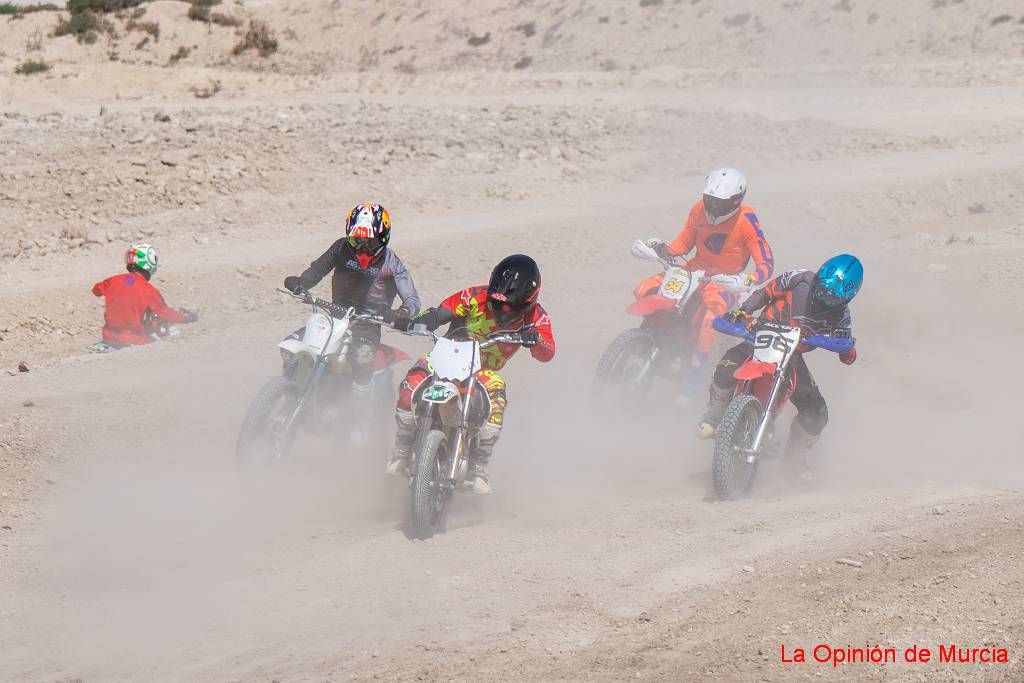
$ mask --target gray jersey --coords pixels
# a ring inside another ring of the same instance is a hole
[[[352,306],[369,311],[378,312],[391,308],[396,294],[401,300],[403,305],[414,316],[420,309],[421,303],[412,278],[401,259],[389,248],[365,269],[360,266],[354,250],[344,238],[338,240],[322,255],[310,264],[301,277],[301,284],[306,289],[313,287],[332,271],[332,300],[341,305]]]

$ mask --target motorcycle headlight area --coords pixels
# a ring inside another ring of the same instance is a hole
[[[330,337],[332,328],[332,322],[328,315],[321,313],[314,313],[307,321],[303,337],[303,342],[312,347],[319,349],[323,349]]]

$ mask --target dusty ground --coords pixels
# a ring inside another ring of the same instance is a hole
[[[231,56],[237,29],[187,20],[183,2],[151,2],[141,19],[160,23],[160,39],[142,46],[123,18],[93,46],[50,36],[54,12],[0,19],[0,386],[0,676],[6,680],[674,679],[1024,680],[1024,473],[1014,432],[1024,362],[1014,350],[1024,327],[1024,226],[1019,208],[1024,182],[1024,17],[1013,2],[737,2],[727,11],[710,2],[430,3],[256,2],[220,6],[222,13],[269,22],[281,40],[277,54]],[[494,468],[495,497],[460,501],[449,533],[425,543],[408,541],[401,528],[405,491],[381,475],[384,452],[348,453],[317,442],[282,480],[253,486],[239,481],[229,462],[233,439],[249,398],[278,365],[274,342],[297,325],[305,311],[273,290],[336,238],[344,210],[369,197],[387,204],[395,221],[394,241],[428,301],[485,278],[493,261],[514,250],[539,258],[560,354],[548,367],[520,357],[510,365],[511,409]],[[631,322],[623,312],[632,286],[648,269],[625,256],[632,238],[675,233],[709,166],[740,165],[781,268],[812,266],[841,249],[861,255],[869,276],[853,310],[861,360],[850,369],[816,353],[809,361],[831,406],[817,485],[805,491],[786,487],[769,469],[753,499],[733,505],[708,502],[710,453],[690,439],[694,412],[653,404],[642,418],[597,419],[586,400],[589,376],[604,345]],[[117,270],[127,241],[153,240],[163,256],[156,281],[172,304],[199,308],[203,320],[173,341],[107,356],[89,355],[102,312],[88,287]],[[818,645],[1006,647],[1008,664],[786,665],[779,649]],[[23,76],[13,70],[30,57],[51,63],[50,72]]]

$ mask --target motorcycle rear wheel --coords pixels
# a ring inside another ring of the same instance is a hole
[[[430,430],[422,440],[414,459],[411,502],[411,522],[413,537],[423,540],[445,531],[449,495],[444,489],[442,468],[447,463],[449,458],[447,437],[441,430]]]
[[[715,494],[721,500],[735,500],[747,494],[752,484],[757,467],[757,460],[753,463],[747,462],[747,454],[743,451],[749,448],[753,442],[759,424],[763,414],[763,409],[757,397],[747,395],[740,395],[733,398],[726,410],[716,430],[712,472]]]

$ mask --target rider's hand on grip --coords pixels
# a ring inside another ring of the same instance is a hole
[[[536,329],[530,328],[521,330],[520,337],[522,346],[528,348],[535,346],[540,340],[540,336]]]
[[[409,310],[403,306],[395,310],[391,322],[395,329],[404,332],[408,331],[412,323]]]
[[[728,312],[724,315],[725,319],[732,323],[737,324],[743,323],[750,315],[742,309],[737,308]]]
[[[284,281],[284,288],[296,294],[302,289],[301,282],[301,278],[298,276],[287,276]]]
[[[660,258],[667,260],[671,257],[670,256],[668,245],[663,241],[657,238],[652,238],[646,241],[647,246],[655,252],[658,256]]]

